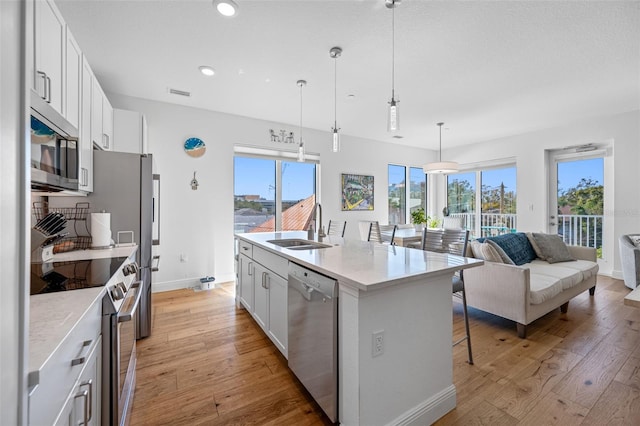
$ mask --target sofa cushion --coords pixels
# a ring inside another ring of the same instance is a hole
[[[553,263],[570,261],[574,261],[575,259],[570,253],[566,245],[560,236],[556,235],[540,233],[531,233],[532,236],[542,254],[541,258],[545,260],[549,263]]]
[[[503,249],[507,256],[512,260],[515,265],[523,265],[537,258],[536,252],[534,250],[525,233],[520,232],[518,233],[498,235],[498,236],[478,239],[478,241],[492,241]]]
[[[566,266],[572,265],[574,262],[560,265],[550,264],[545,261],[539,260],[535,260],[528,265],[532,277],[530,281],[534,281],[533,274],[537,277],[542,276],[554,278],[560,283],[560,290],[562,291],[573,287],[584,280],[584,274],[580,267],[571,268]]]
[[[492,262],[504,263],[503,260],[497,250],[491,245],[486,242],[482,243],[474,240],[469,243],[474,258]]]
[[[563,291],[562,282],[556,277],[550,275],[540,274],[534,272],[530,269],[530,304],[540,304],[555,297]]]

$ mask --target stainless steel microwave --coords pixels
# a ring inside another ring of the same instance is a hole
[[[46,102],[32,92],[31,101],[31,187],[36,190],[53,191],[69,190],[78,191],[79,150],[78,141],[78,130]]]

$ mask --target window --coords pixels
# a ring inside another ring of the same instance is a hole
[[[301,163],[279,159],[236,156],[234,160],[234,232],[261,232],[287,230],[303,230],[307,228],[316,202],[316,163]]]
[[[450,216],[464,218],[465,227],[470,230],[472,237],[486,237],[515,232],[516,228],[516,167],[504,167],[453,174],[447,176],[447,205]]]
[[[409,223],[409,213],[421,208],[426,210],[426,176],[421,168],[400,166],[398,165],[388,165],[388,220],[390,224],[404,224]],[[405,185],[408,180],[409,186]]]

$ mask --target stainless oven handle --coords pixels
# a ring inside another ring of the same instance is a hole
[[[88,405],[89,406],[88,417],[85,416],[86,420],[85,419],[85,424],[87,424],[87,422],[91,420],[92,416],[93,394],[93,381],[94,380],[90,379],[79,384],[80,389],[84,386],[89,386],[88,397],[89,400]]]
[[[88,426],[89,418],[88,414],[89,410],[89,404],[88,391],[85,390],[80,392],[74,396],[74,399],[81,398],[85,399],[84,400],[84,412],[83,416],[84,418],[82,423],[84,426]]]
[[[82,352],[88,351],[92,344],[93,340],[87,340],[83,342],[83,344],[81,354],[82,355],[77,358],[73,359],[71,362],[71,366],[79,365],[84,363],[86,359],[86,354]]]
[[[136,311],[140,301],[142,293],[142,281],[135,281],[130,287],[129,291],[136,289],[136,295],[130,297],[136,297],[132,307],[128,312],[122,313],[117,315],[118,320],[117,321],[118,323],[123,322],[131,321]],[[128,297],[129,292],[126,293]]]

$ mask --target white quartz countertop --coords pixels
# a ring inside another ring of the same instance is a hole
[[[77,290],[38,294],[30,296],[29,318],[29,372],[39,371],[47,360],[93,304],[104,295],[105,286]],[[57,254],[48,262],[54,262],[119,257],[128,257],[136,250],[137,246],[96,250],[86,250]]]
[[[336,278],[339,282],[364,291],[378,289],[417,279],[430,277],[482,265],[482,260],[376,243],[345,239],[333,236],[324,237],[322,242],[333,247],[310,250],[291,250],[268,242],[268,241],[294,238],[307,239],[307,233],[299,231],[281,232],[247,233],[236,234],[236,237],[278,254],[291,261],[328,276]]]

